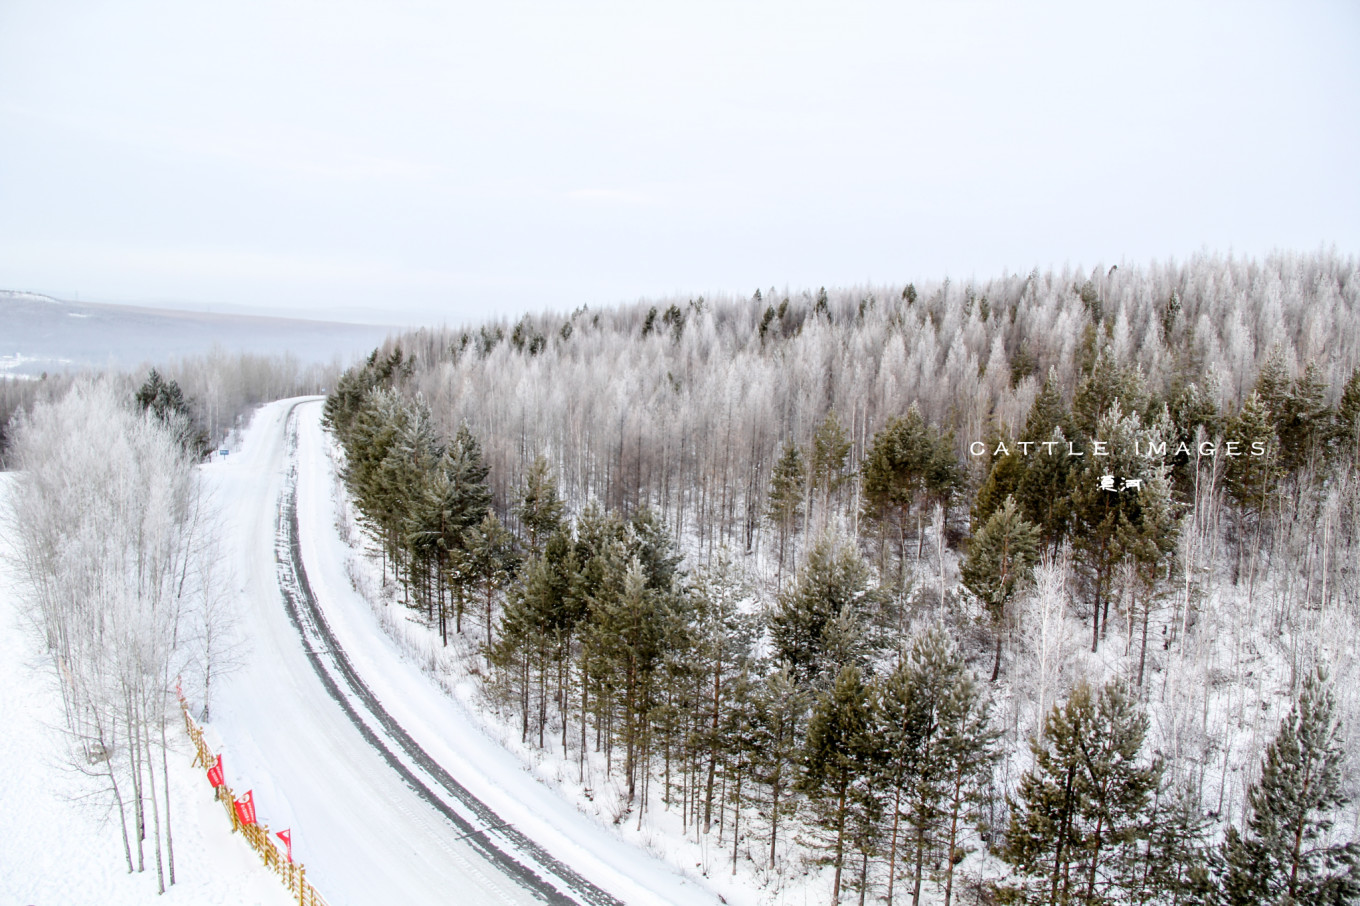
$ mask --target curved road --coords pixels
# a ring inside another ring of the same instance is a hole
[[[350,591],[322,539],[306,537],[318,522],[329,527],[329,504],[316,401],[286,401],[260,409],[240,451],[203,470],[222,515],[222,541],[238,584],[249,652],[213,692],[212,725],[231,785],[240,792],[253,786],[260,819],[275,829],[292,826],[295,854],[332,906],[389,903],[539,903],[620,906],[626,902],[712,904],[718,898],[640,851],[630,849],[509,764],[510,757],[481,735],[446,697],[381,643],[350,601],[347,608],[330,599]],[[454,777],[476,776],[481,796]]]

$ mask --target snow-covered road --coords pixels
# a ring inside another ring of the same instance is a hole
[[[234,566],[248,651],[241,669],[221,680],[213,695],[212,728],[234,789],[253,787],[260,819],[276,829],[292,827],[296,857],[307,864],[310,878],[334,905],[394,903],[716,903],[713,893],[617,838],[536,781],[449,698],[398,653],[345,576],[346,550],[335,529],[331,469],[320,424],[320,401],[273,403],[259,411],[239,450],[203,470],[221,516],[224,557]]]

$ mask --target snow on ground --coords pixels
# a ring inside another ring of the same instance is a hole
[[[232,568],[239,606],[240,632],[250,646],[238,669],[218,683],[211,704],[210,739],[223,757],[227,783],[239,792],[253,787],[258,819],[276,829],[291,827],[295,857],[307,866],[309,879],[332,905],[448,902],[449,891],[458,891],[467,903],[529,903],[527,893],[488,865],[433,808],[415,794],[364,739],[319,682],[285,613],[278,583],[275,547],[278,502],[286,465],[285,420],[292,403],[285,400],[259,409],[238,450],[203,469],[218,510],[224,540],[223,561]]]
[[[466,903],[537,903],[531,893],[498,871],[386,763],[321,684],[281,603],[276,552],[278,502],[287,467],[286,420],[292,401],[262,407],[237,450],[204,468],[228,546],[222,557],[236,573],[232,583],[240,605],[241,633],[251,644],[240,669],[217,682],[211,704],[210,741],[223,753],[228,783],[239,791],[253,786],[260,819],[272,828],[292,827],[296,857],[307,865],[308,876],[333,906],[375,903],[446,903],[452,893]],[[709,905],[719,899],[701,884],[623,840],[615,829],[603,827],[538,782],[517,760],[481,731],[479,722],[406,660],[346,577],[348,550],[335,531],[327,441],[319,429],[320,403],[297,406],[300,426],[297,500],[303,556],[310,582],[340,645],[378,699],[420,746],[491,808],[559,860],[628,904]]]
[[[329,442],[319,427],[320,406],[300,408],[298,505],[304,557],[313,589],[324,606],[330,625],[359,673],[402,726],[434,757],[487,805],[575,870],[628,903],[713,904],[718,898],[709,890],[623,839],[619,828],[602,826],[541,782],[520,760],[484,732],[482,720],[436,686],[381,628],[369,605],[350,583],[346,563],[352,553],[336,531],[332,496],[333,476],[328,455]],[[561,774],[570,769],[560,765],[548,773]]]
[[[584,783],[579,782],[575,749],[565,756],[551,739],[547,749],[520,744],[517,714],[502,717],[491,712],[473,670],[483,669],[475,641],[481,621],[475,605],[464,616],[465,636],[455,637],[450,628],[450,647],[442,648],[436,632],[418,624],[404,606],[382,603],[378,562],[360,555],[347,543],[349,514],[337,511],[336,497],[343,494],[328,455],[332,443],[320,427],[318,406],[311,411],[300,410],[299,455],[302,462],[298,497],[304,556],[315,592],[324,603],[328,620],[360,673],[407,730],[486,803],[586,876],[630,903],[695,902],[787,906],[826,902],[830,892],[830,872],[805,871],[796,859],[772,872],[766,867],[767,837],[745,837],[739,847],[738,872],[732,873],[730,834],[721,843],[715,835],[688,836],[677,811],[667,811],[655,791],[641,822],[635,808],[629,811],[620,779],[605,776],[603,757],[588,756]],[[674,885],[677,872],[688,879],[682,887]]]
[[[276,875],[264,868],[242,837],[233,834],[222,806],[215,802],[203,772],[191,766],[192,748],[177,724],[169,763],[177,884],[159,897],[154,867],[129,876],[117,823],[108,816],[109,799],[70,766],[61,727],[61,702],[54,675],[21,616],[19,593],[4,546],[0,545],[0,734],[0,902],[0,906],[46,906],[50,904],[162,904],[286,906],[291,901]],[[0,473],[0,497],[7,493],[15,476]]]

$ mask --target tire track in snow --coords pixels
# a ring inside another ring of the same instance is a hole
[[[449,820],[465,840],[501,871],[544,902],[565,905],[582,903],[594,906],[626,906],[623,902],[584,878],[498,816],[432,758],[382,706],[353,667],[328,626],[308,582],[302,559],[296,500],[298,462],[296,407],[302,403],[294,403],[285,417],[287,472],[281,498],[276,543],[278,577],[287,615],[298,632],[308,659],[326,690],[366,740],[418,795]],[[408,760],[474,816],[477,824],[458,812],[407,764]],[[560,883],[556,884],[502,848],[491,836],[492,832]],[[354,705],[356,700],[406,757],[394,753]],[[338,673],[348,687],[350,695],[340,688],[333,673]]]

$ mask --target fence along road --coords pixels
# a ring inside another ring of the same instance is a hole
[[[487,829],[496,819],[444,789],[392,735],[338,670],[343,655],[317,640],[323,623],[307,613],[301,573],[291,593],[296,623],[280,605],[280,586],[296,569],[296,513],[292,507],[292,449],[286,441],[296,403],[261,409],[241,451],[203,470],[223,522],[223,548],[241,586],[242,633],[251,647],[237,670],[221,678],[214,688],[211,723],[220,740],[230,783],[239,779],[253,785],[260,819],[275,827],[292,826],[295,854],[333,906],[386,903],[421,904],[471,903],[502,904],[583,903],[615,904],[619,901],[563,869],[533,861],[532,852],[512,850],[513,835]],[[322,644],[332,652],[322,659]]]

